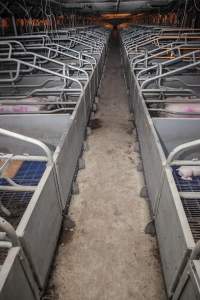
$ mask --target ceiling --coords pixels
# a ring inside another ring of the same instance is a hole
[[[55,3],[59,3],[61,2],[63,6],[64,7],[68,9],[72,9],[80,11],[81,13],[108,12],[132,12],[145,11],[153,9],[156,7],[164,7],[171,3],[174,0],[50,0]]]
[[[28,14],[36,17],[41,15],[45,9],[48,14],[51,10],[55,13],[57,12],[58,14],[62,12],[72,14],[78,14],[101,15],[107,13],[129,13],[134,14],[148,11],[152,11],[160,13],[161,11],[165,12],[174,9],[176,5],[184,4],[185,1],[191,1],[189,0],[15,0],[17,1],[9,0],[0,0],[0,13],[1,17],[13,15],[20,16],[27,16],[27,12],[29,12]]]

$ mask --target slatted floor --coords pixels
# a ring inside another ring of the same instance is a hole
[[[1,215],[16,228],[20,221],[22,217],[24,212],[28,205],[32,197],[33,192],[16,191],[0,191],[0,200],[5,207],[11,212],[11,216],[7,216],[1,211]],[[21,166],[13,179],[17,184],[35,186],[38,184],[45,170],[46,166],[46,162],[29,161],[25,161]],[[0,181],[0,185],[9,185],[7,181],[3,177]]]
[[[200,199],[189,199],[181,198],[182,202],[186,216],[187,216],[188,222],[193,235],[193,237],[196,243],[200,238]]]

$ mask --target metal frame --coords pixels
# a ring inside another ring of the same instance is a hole
[[[175,180],[173,168],[177,166],[200,166],[199,158],[195,162],[192,158],[200,149],[199,133],[200,125],[199,114],[194,112],[170,111],[170,103],[175,103],[179,109],[181,104],[199,104],[199,90],[200,86],[197,81],[199,77],[199,52],[200,54],[199,32],[182,31],[177,33],[160,30],[159,34],[153,31],[149,35],[149,28],[138,28],[131,30],[131,37],[129,41],[129,32],[124,31],[121,35],[122,53],[125,69],[125,76],[130,93],[130,109],[134,114],[143,162],[146,185],[147,185],[150,202],[152,218],[155,224],[160,251],[163,271],[168,295],[170,299],[199,299],[199,292],[194,294],[194,290],[199,291],[196,280],[194,289],[188,293],[182,290],[180,295],[180,290],[183,289],[184,271],[190,268],[190,258],[197,245],[195,238],[195,234],[192,230],[190,222],[186,213],[183,199],[190,201],[200,198],[198,190],[179,190]]]
[[[34,193],[15,231],[20,244],[15,251],[23,251],[36,282],[36,289],[39,295],[44,288],[55,249],[62,221],[63,210],[67,207],[77,165],[82,149],[86,128],[103,69],[109,36],[109,32],[94,28],[89,30],[82,28],[76,31],[67,32],[66,30],[49,33],[22,37],[18,36],[1,39],[0,44],[0,64],[4,63],[11,69],[6,73],[1,67],[0,74],[0,108],[12,106],[16,108],[23,106],[28,107],[35,106],[39,108],[34,111],[20,112],[1,112],[0,125],[1,140],[1,147],[9,149],[8,153],[0,156],[5,161],[0,171],[4,180],[8,181],[9,185],[0,185],[0,190],[14,190],[21,191],[30,190]],[[49,161],[38,185],[34,186],[23,186],[15,182],[14,178],[4,178],[4,172],[12,160],[24,160]],[[0,297],[5,293],[11,297],[5,281],[2,279],[2,293]],[[22,273],[19,266],[16,271],[12,262],[9,272]],[[44,158],[42,149],[46,150],[51,157],[51,161]],[[0,209],[7,213],[5,203],[1,203]],[[27,295],[22,293],[19,298],[23,300],[27,300]],[[28,143],[33,141],[42,148]],[[48,105],[55,105],[57,108],[49,108]],[[55,82],[60,82],[60,85],[55,87]],[[21,141],[16,144],[15,137]],[[37,299],[37,295],[33,295],[33,299]]]

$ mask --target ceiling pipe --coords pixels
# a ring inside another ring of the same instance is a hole
[[[120,0],[117,0],[116,9],[117,14],[119,11],[120,4]]]
[[[114,10],[116,10],[116,5],[116,1],[114,2],[110,2],[112,1],[101,3],[103,2],[92,2],[94,3],[83,1],[85,2],[79,3],[71,2],[63,3],[63,7],[68,8],[78,8],[93,7],[98,9],[99,8],[105,8],[110,7],[115,8]],[[125,1],[121,2],[120,6],[123,7],[129,7],[130,9],[133,8],[134,10],[134,6],[137,5],[137,6],[141,4],[141,6],[145,3],[151,3],[151,1],[145,0],[137,0],[132,2],[129,1]],[[165,0],[164,0],[165,2],[167,1]],[[120,2],[119,0],[117,1]]]

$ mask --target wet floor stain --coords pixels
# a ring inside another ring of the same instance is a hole
[[[101,120],[97,118],[90,120],[89,125],[93,130],[98,129],[102,127],[102,120]]]

